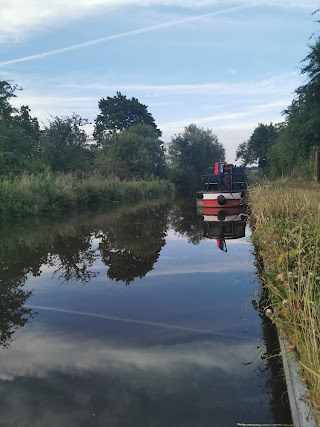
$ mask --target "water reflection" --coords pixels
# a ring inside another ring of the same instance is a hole
[[[36,277],[41,275],[43,266],[51,267],[52,274],[61,284],[68,282],[76,282],[86,284],[93,280],[97,275],[94,266],[99,259],[108,267],[107,276],[110,280],[122,281],[127,285],[138,277],[142,278],[152,269],[159,256],[161,249],[164,245],[168,220],[167,215],[168,207],[163,205],[152,205],[148,206],[128,208],[124,211],[120,209],[98,215],[88,215],[75,217],[53,224],[36,224],[26,222],[11,233],[11,229],[1,230],[1,239],[0,254],[1,258],[0,271],[0,346],[8,347],[15,331],[26,324],[35,314],[31,309],[24,306],[34,291],[24,289],[25,281],[31,276]],[[94,239],[98,239],[100,243],[96,245],[92,244]]]
[[[151,208],[142,209],[122,215],[112,224],[103,225],[101,230],[99,248],[103,262],[109,267],[107,274],[110,279],[124,282],[128,285],[137,277],[142,278],[152,269],[160,254],[161,249],[165,244],[165,239],[168,222],[166,209],[157,207],[153,209]]]
[[[207,207],[197,205],[197,220],[203,224],[203,237],[211,239],[216,239],[218,248],[227,253],[227,245],[226,240],[231,239],[237,239],[245,237],[245,231],[248,217],[247,213],[247,206],[240,206],[228,208],[218,207]]]
[[[203,221],[198,221],[193,202],[186,205],[181,201],[175,203],[172,210],[165,204],[154,204],[76,216],[57,223],[23,225],[1,235],[0,244],[3,266],[0,272],[2,288],[7,294],[3,307],[10,315],[16,311],[27,321],[32,309],[38,313],[34,320],[23,324],[19,319],[7,320],[15,338],[6,349],[0,351],[0,407],[2,424],[11,427],[99,426],[179,427],[210,426],[229,427],[238,423],[271,423],[275,421],[276,400],[271,397],[266,375],[267,361],[259,361],[259,353],[250,365],[260,343],[261,325],[258,313],[246,304],[248,297],[257,287],[249,242],[240,239],[230,246],[227,256],[219,252],[212,258],[212,241],[203,237]],[[167,234],[169,219],[174,226]]]
[[[190,243],[195,244],[199,244],[202,239],[203,241],[203,233],[201,225],[197,220],[197,217],[195,213],[195,207],[194,194],[189,193],[185,194],[182,193],[175,199],[173,208],[170,213],[170,223],[175,232],[179,235],[187,238]]]

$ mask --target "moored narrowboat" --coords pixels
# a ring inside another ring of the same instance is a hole
[[[227,163],[216,162],[214,167],[209,168],[206,173],[201,179],[201,190],[197,192],[197,207],[222,207],[226,209],[232,208],[246,204],[246,195],[248,188],[248,183],[244,168],[242,167],[234,166],[233,164]]]

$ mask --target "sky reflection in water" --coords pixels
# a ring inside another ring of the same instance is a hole
[[[249,303],[257,286],[254,271],[252,249],[246,238],[228,242],[228,254],[221,252],[212,240],[203,240],[201,226],[194,219],[194,212],[169,211],[167,206],[152,205],[95,215],[90,214],[59,223],[39,226],[9,235],[3,235],[1,281],[8,284],[2,292],[12,297],[13,283],[20,294],[15,302],[15,318],[12,310],[2,317],[2,344],[8,347],[0,351],[0,379],[2,423],[6,426],[231,426],[239,422],[255,423],[272,422],[277,419],[269,372],[261,360],[263,333],[260,317]],[[19,313],[19,304],[32,312]]]

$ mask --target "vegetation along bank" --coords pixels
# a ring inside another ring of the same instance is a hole
[[[279,333],[288,340],[291,351],[290,357],[296,357],[301,368],[300,373],[306,382],[310,393],[306,400],[312,402],[314,414],[320,418],[320,203],[319,186],[303,185],[299,188],[295,188],[291,185],[273,183],[256,186],[250,189],[250,202],[254,227],[252,237],[258,251],[259,257],[263,260],[262,279],[270,297],[270,305],[263,308],[266,314],[276,323]]]
[[[18,218],[44,214],[48,213],[56,215],[74,209],[105,207],[117,202],[134,202],[145,199],[153,199],[172,195],[174,190],[173,186],[169,181],[156,179],[147,181],[143,180],[122,181],[118,179],[106,178],[96,175],[89,176],[82,179],[72,175],[47,173],[39,175],[24,175],[14,179],[4,178],[0,179],[0,220],[6,220],[12,218]]]

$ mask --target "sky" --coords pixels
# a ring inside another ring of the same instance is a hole
[[[86,130],[92,132],[95,117],[99,114],[98,99],[116,95],[117,90],[129,98],[134,97],[147,106],[163,134],[162,139],[167,143],[191,123],[212,129],[226,149],[226,160],[234,163],[237,146],[248,139],[258,123],[283,122],[282,112],[293,99],[295,89],[306,80],[300,73],[301,62],[310,51],[311,35],[318,32],[319,24],[314,21],[320,17],[312,14],[320,5],[319,0],[68,0],[0,0],[0,80],[11,80],[23,88],[14,101],[15,106],[29,105],[32,115],[38,117],[43,126],[54,116],[67,116],[74,112],[91,121]]]

